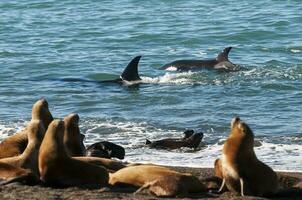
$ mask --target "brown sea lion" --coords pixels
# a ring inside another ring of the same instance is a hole
[[[241,119],[237,117],[232,120],[231,125],[231,131],[229,136],[225,142],[223,148],[223,152],[221,160],[222,174],[223,178],[223,182],[220,188],[220,191],[224,189],[225,185],[231,192],[239,193],[242,196],[246,195],[259,196],[268,196],[272,195],[276,193],[278,188],[278,181],[277,174],[268,166],[259,160],[257,158],[253,148],[254,146],[254,135],[252,131],[249,126],[240,120]]]
[[[14,182],[21,182],[26,184],[33,185],[39,182],[39,177],[29,169],[25,169],[18,167],[13,166],[9,164],[0,162],[0,185],[3,185],[8,184]]]
[[[175,138],[170,138],[159,140],[152,142],[148,140],[146,140],[146,145],[151,148],[164,149],[176,149],[184,147],[190,148],[194,148],[194,149],[198,147],[203,137],[203,133],[201,132],[197,133],[193,133],[195,134],[188,133],[190,134],[185,134],[185,137],[181,139]]]
[[[20,155],[25,149],[27,145],[28,140],[27,135],[27,130],[25,127],[25,129],[3,140],[0,144],[0,158],[4,158],[16,156]],[[33,105],[32,110],[32,120],[41,120],[43,124],[44,127],[47,128],[49,124],[53,119],[53,118],[48,108],[48,104],[46,100],[44,99],[40,99]]]
[[[80,133],[79,124],[79,115],[77,114],[71,114],[65,117],[64,118],[65,129],[64,134],[64,144],[66,148],[67,154],[72,157],[75,156],[83,156],[85,153],[85,147],[83,143],[84,137],[85,136]]]
[[[27,169],[31,169],[34,173],[38,175],[39,174],[38,165],[38,159],[39,149],[45,133],[45,129],[41,121],[39,120],[31,120],[26,129],[27,131],[26,130],[28,137],[28,143],[26,148],[22,154],[17,156],[5,158],[0,159],[0,162],[9,164],[13,166]]]
[[[115,144],[111,142],[105,141],[101,141],[103,142],[98,142],[91,145],[86,148],[86,156],[100,157],[103,158],[113,158],[124,159],[125,154],[125,150],[122,146]]]
[[[153,165],[139,165],[135,166],[130,166],[122,169],[110,175],[109,183],[114,186],[118,186],[120,184],[125,184],[133,186],[140,187],[140,188],[137,192],[147,188],[154,194],[161,197],[178,196],[184,196],[190,193],[194,193],[205,192],[206,190],[205,186],[200,182],[198,178],[188,173],[181,173],[177,172],[165,167]]]
[[[56,187],[77,186],[103,186],[108,184],[109,176],[107,171],[105,168],[95,165],[91,164],[69,157],[67,153],[63,142],[64,132],[64,122],[60,120],[54,120],[49,126],[46,132],[40,148],[39,157],[39,163],[40,179],[47,185]]]

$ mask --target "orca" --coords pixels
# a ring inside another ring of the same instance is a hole
[[[141,83],[141,79],[138,73],[138,64],[140,60],[141,56],[136,56],[130,61],[122,73],[119,78],[107,80],[101,80],[99,81],[86,79],[78,78],[66,78],[60,79],[61,81],[70,82],[83,82],[102,83],[111,83],[115,84],[116,83],[129,86],[134,85],[139,85],[137,84]]]
[[[227,47],[220,53],[218,55],[215,59],[199,60],[177,60],[164,65],[158,69],[166,70],[181,71],[185,71],[203,69],[214,69],[222,71],[238,71],[238,66],[229,61],[228,57],[229,53],[232,48],[233,47]]]
[[[119,78],[111,80],[98,81],[104,83],[108,82],[111,83],[130,84],[135,84],[140,83],[141,79],[138,73],[138,64],[140,60],[141,56],[137,56],[131,60],[122,73]]]

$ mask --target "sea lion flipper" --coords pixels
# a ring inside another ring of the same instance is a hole
[[[244,197],[245,196],[244,193],[244,182],[242,178],[240,178],[240,184],[241,196]]]
[[[25,174],[11,178],[7,180],[0,181],[0,186],[6,185],[17,182],[25,183],[30,185],[34,185],[38,183],[39,181],[38,177],[37,177],[34,175]]]
[[[217,193],[221,193],[225,190],[226,186],[226,182],[225,178],[223,178],[220,189],[219,189]]]
[[[229,47],[225,48],[221,53],[220,52],[216,59],[218,62],[228,61],[228,57],[229,53],[232,48],[233,47]]]
[[[147,139],[146,138],[146,143],[144,144],[148,145],[151,144],[151,141]]]
[[[124,70],[122,74],[121,75],[121,79],[123,80],[130,81],[134,81],[141,80],[141,79],[138,74],[138,64],[141,57],[142,56],[138,56],[132,59]]]
[[[153,185],[158,182],[157,178],[156,180],[149,182],[146,183],[134,192],[134,196],[135,195],[142,191],[146,189],[148,189]]]

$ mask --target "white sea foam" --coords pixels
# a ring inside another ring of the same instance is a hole
[[[192,76],[195,73],[191,72],[185,72],[181,73],[177,73],[175,74],[167,73],[162,76],[152,78],[150,77],[141,77],[143,83],[162,84],[175,84],[180,85],[187,84],[191,84],[193,83]]]
[[[171,66],[165,69],[167,71],[177,71],[177,68],[173,66]]]
[[[22,121],[21,123],[21,121],[16,123],[12,123],[8,124],[0,121],[0,141],[1,141],[11,135],[15,134],[15,133],[20,131],[25,128],[26,122]]]
[[[301,51],[302,50],[295,49],[291,49],[291,52],[296,53],[300,53]]]

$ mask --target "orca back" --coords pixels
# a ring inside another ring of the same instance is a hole
[[[229,61],[228,58],[229,53],[232,48],[233,47],[229,47],[225,48],[221,53],[220,52],[216,59],[218,62]]]
[[[121,75],[121,79],[123,80],[130,81],[134,81],[141,80],[141,79],[138,74],[138,64],[141,57],[142,56],[138,56],[132,59],[124,70],[122,74]]]

